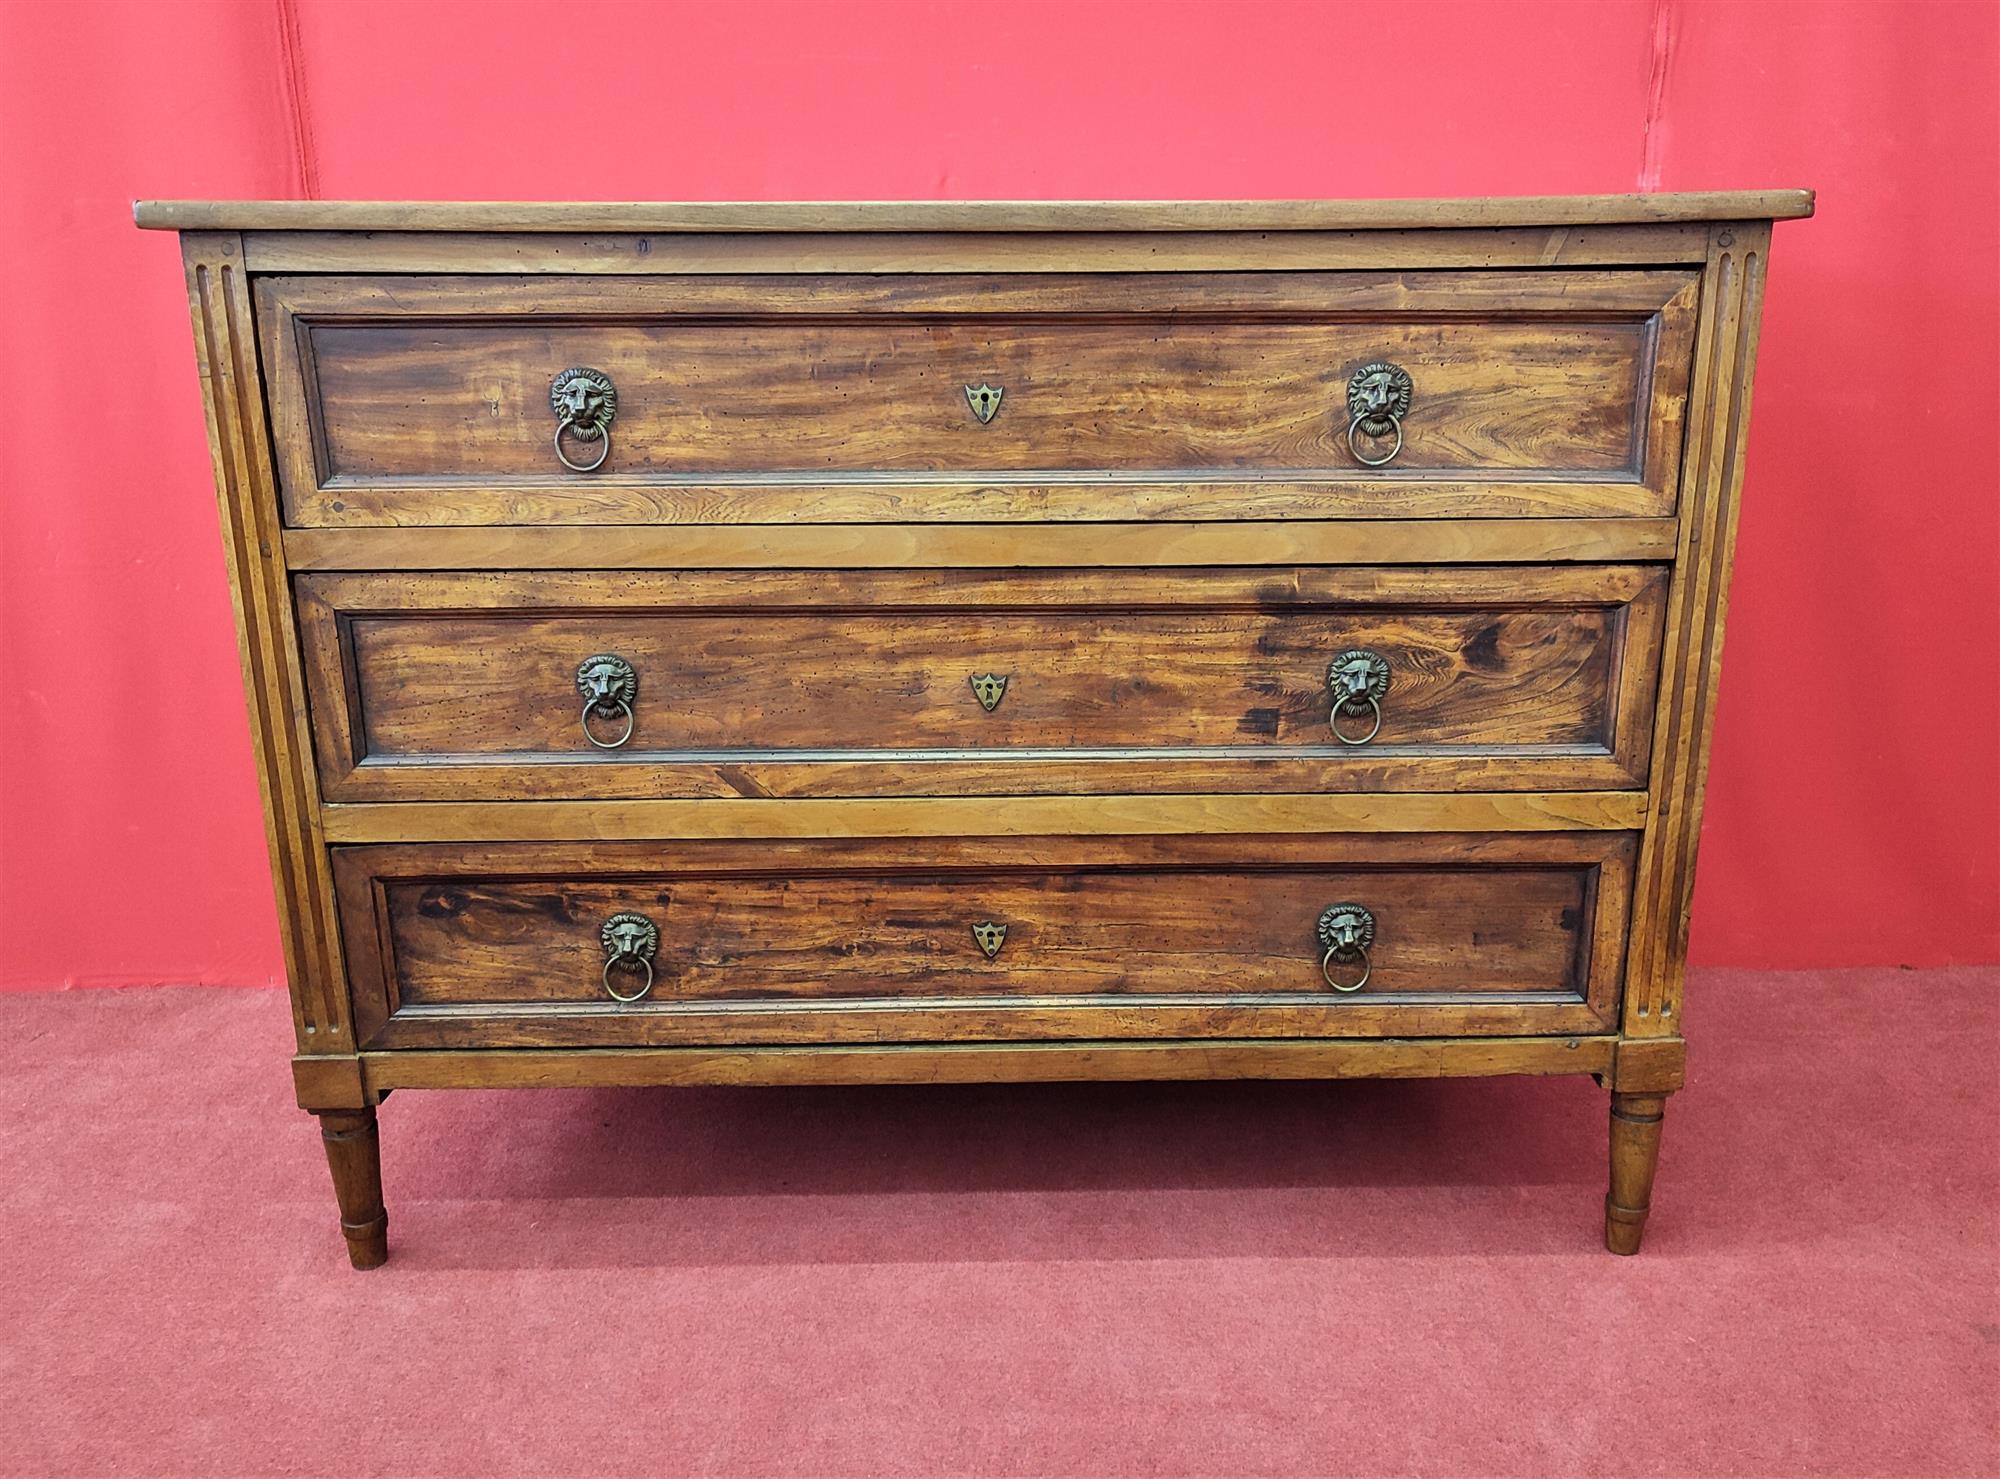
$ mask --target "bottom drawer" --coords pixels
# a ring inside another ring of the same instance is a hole
[[[1209,836],[363,846],[335,848],[335,870],[359,1039],[373,1047],[472,1047],[1234,1037],[1357,1037],[1600,1032],[1614,1025],[1634,847],[1629,833]]]

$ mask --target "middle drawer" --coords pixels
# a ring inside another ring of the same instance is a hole
[[[1644,786],[1667,575],[1655,566],[1557,566],[1133,571],[619,572],[316,574],[298,579],[298,609],[323,793],[328,801],[1380,790],[1628,789]]]

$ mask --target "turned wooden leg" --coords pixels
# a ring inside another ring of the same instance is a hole
[[[1632,1255],[1640,1249],[1657,1163],[1665,1096],[1654,1094],[1613,1093],[1611,1104],[1610,1137],[1610,1178],[1605,1210],[1605,1247],[1615,1254]]]
[[[373,1269],[387,1261],[386,1217],[383,1202],[377,1118],[374,1108],[318,1112],[322,1135],[353,1268]]]

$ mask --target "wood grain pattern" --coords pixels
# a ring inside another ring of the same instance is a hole
[[[1812,214],[1813,193],[1807,189],[1380,200],[740,202],[633,203],[145,200],[134,203],[135,220],[141,228],[190,230],[499,231],[688,233],[710,231],[1153,231],[1444,228],[1472,226],[1531,226],[1795,218]]]
[[[1654,1093],[1670,1093],[1681,1088],[1685,1082],[1686,1044],[1683,1039],[1658,1037],[1634,1038],[1620,1039],[1610,1086],[1621,1092]]]
[[[365,1088],[358,1058],[351,1054],[320,1055],[300,1054],[292,1059],[295,1096],[300,1107],[315,1112],[331,1109],[356,1109],[368,1107],[372,1102]]]
[[[1671,519],[1495,519],[1400,520],[1070,525],[1055,533],[1038,526],[879,525],[859,526],[628,526],[291,529],[285,548],[294,570],[695,569],[1108,568],[1219,565],[1506,563],[1671,561],[1678,546],[1678,523]],[[1484,496],[1468,485],[1454,491],[1467,497]]]
[[[369,1052],[360,1061],[371,1094],[399,1088],[567,1088],[675,1085],[798,1085],[1253,1079],[1413,1078],[1603,1073],[1611,1061],[1615,1038],[1572,1034],[1564,1037],[1216,1041],[973,1043],[878,1047],[859,1045],[561,1050]]]
[[[1615,227],[1585,226],[1319,231],[994,232],[708,233],[704,234],[375,231],[364,235],[325,231],[258,231],[244,234],[245,265],[256,273],[521,273],[618,275],[782,273],[995,273],[1333,270],[1346,271],[1472,268],[1701,264],[1706,258],[1710,230],[1702,222]]]
[[[1629,1256],[1639,1251],[1648,1214],[1657,1165],[1665,1101],[1664,1096],[1613,1092],[1611,1112],[1610,1183],[1605,1205],[1605,1246],[1609,1252]]]
[[[1664,574],[1631,566],[1495,571],[1442,569],[1221,571],[1101,576],[935,571],[869,575],[787,574],[310,576],[296,586],[324,791],[329,800],[1126,792],[1135,790],[1606,789],[1642,786]],[[1350,648],[1379,652],[1391,674],[1380,735],[1366,747],[1342,744],[1330,733],[1329,661]],[[598,652],[621,655],[640,675],[631,740],[616,752],[598,749],[584,736],[574,671]],[[971,674],[1007,674],[1006,696],[989,713],[973,693]]]
[[[1208,794],[1204,795],[820,798],[755,801],[708,799],[329,804],[321,811],[327,841],[342,843],[604,839],[1016,836],[1063,832],[1080,835],[1288,832],[1355,832],[1628,830],[1644,825],[1647,793],[1594,791],[1549,793]]]
[[[483,482],[563,480],[549,454],[548,379],[570,359],[602,368],[619,385],[621,412],[604,478],[748,474],[925,473],[948,469],[1064,475],[1153,470],[1306,472],[1332,477],[1353,463],[1340,444],[1343,387],[1334,371],[1375,360],[1449,362],[1426,376],[1422,413],[1414,408],[1398,470],[1463,472],[1473,469],[1625,473],[1635,438],[1629,415],[1640,385],[1642,324],[1543,329],[1499,323],[1444,337],[1433,324],[1372,325],[1345,334],[1317,324],[1178,322],[1165,315],[1130,323],[917,322],[913,324],[754,322],[577,326],[539,320],[508,325],[316,326],[309,333],[327,463],[321,486],[339,489],[441,473]],[[965,412],[963,385],[1003,381],[1008,399],[987,427]],[[1556,377],[1574,375],[1590,397],[1564,400]]]
[[[1602,963],[1622,938],[1633,838],[1611,834],[1458,837],[1017,839],[765,844],[687,843],[344,849],[336,854],[345,932],[357,961],[357,1009],[379,1045],[465,1046],[475,1042],[732,1042],[1171,1035],[1191,1015],[1234,1036],[1599,1031],[1616,1016],[1616,972]],[[661,932],[654,990],[642,1003],[616,1004],[602,986],[601,925],[623,910],[647,915]],[[1349,995],[1327,987],[1314,925],[1327,906],[1350,899],[1375,911],[1377,930],[1368,985]],[[979,920],[1007,926],[1005,945],[989,960],[971,934]]]
[[[184,238],[183,257],[192,326],[265,820],[297,1043],[300,1053],[325,1054],[352,1051],[351,1024],[319,807],[273,471],[261,389],[249,286],[240,265],[240,244],[234,235],[202,233]]]
[[[475,279],[272,278],[259,287],[289,518],[310,526],[654,520],[718,523],[1442,516],[1462,511],[1465,498],[1427,485],[1472,480],[1495,491],[1489,512],[1646,517],[1670,513],[1696,277],[1689,272],[1219,274],[980,277]],[[555,460],[548,382],[572,363],[603,369],[618,385],[619,413],[604,469],[583,478]],[[1376,358],[1404,364],[1417,385],[1394,466],[1372,471],[1345,446],[1347,377]],[[1000,413],[983,426],[966,407],[963,386],[992,381],[1007,389]]]
[[[387,1218],[383,1203],[377,1115],[373,1107],[319,1112],[323,1143],[341,1214],[341,1225],[352,1267],[365,1270],[381,1266],[387,1259]]]
[[[1660,701],[1656,710],[1650,816],[1640,863],[1641,905],[1635,917],[1629,956],[1630,989],[1623,1025],[1628,1036],[1679,1036],[1690,908],[1737,521],[1764,278],[1770,235],[1768,224],[1717,229],[1703,289],[1708,304],[1698,345],[1692,428],[1683,457],[1689,497],[1667,616]]]

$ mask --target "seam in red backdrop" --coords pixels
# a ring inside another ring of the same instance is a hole
[[[314,148],[308,92],[301,50],[297,0],[275,0],[278,16],[280,45],[284,63],[285,96],[298,177],[297,196],[306,199],[319,198],[319,177]]]

